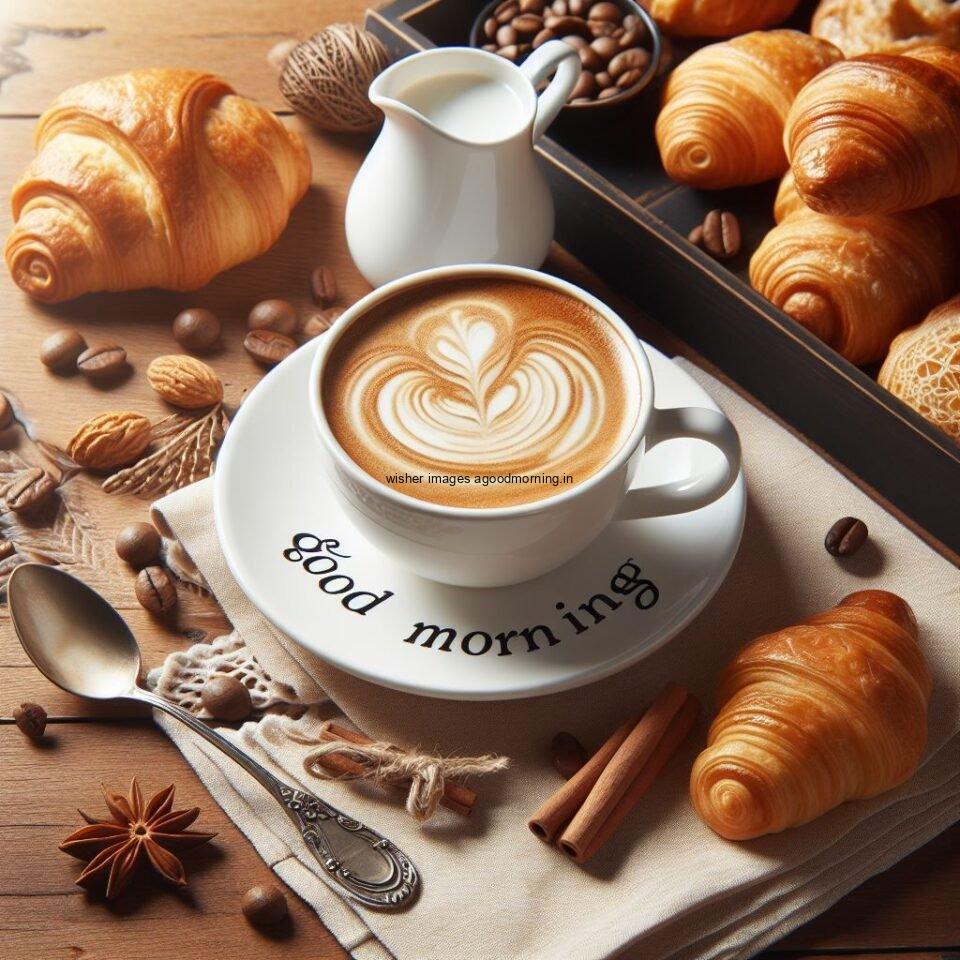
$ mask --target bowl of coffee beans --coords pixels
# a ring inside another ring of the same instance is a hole
[[[577,49],[582,65],[581,75],[564,109],[595,109],[625,102],[643,90],[657,76],[663,45],[659,29],[648,11],[632,0],[494,0],[481,11],[471,30],[471,45],[503,57],[517,64],[521,64],[532,51],[550,40],[560,40]]]

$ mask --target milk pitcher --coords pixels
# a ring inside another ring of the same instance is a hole
[[[566,102],[582,69],[576,50],[558,40],[543,44],[519,67],[496,54],[472,48],[440,48],[417,53],[392,65],[373,81],[368,96],[385,114],[385,125],[353,182],[346,209],[346,234],[351,254],[361,272],[374,287],[420,269],[458,263],[498,263],[537,268],[545,259],[554,231],[553,197],[535,159],[534,146]],[[555,76],[538,97],[535,88],[555,70]]]

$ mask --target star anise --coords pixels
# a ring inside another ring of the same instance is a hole
[[[182,864],[174,853],[208,841],[217,834],[186,830],[200,814],[199,806],[189,810],[172,811],[175,786],[170,785],[145,803],[138,782],[133,778],[128,798],[103,786],[104,797],[112,819],[99,820],[79,811],[88,824],[72,833],[60,846],[61,850],[88,863],[76,881],[77,885],[86,888],[98,888],[106,881],[106,898],[113,898],[126,887],[139,865],[145,860],[166,880],[179,887],[187,886],[187,878]]]

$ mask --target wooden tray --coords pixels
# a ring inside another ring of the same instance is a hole
[[[661,87],[658,83],[617,109],[563,112],[536,149],[557,201],[556,240],[617,290],[629,295],[647,312],[956,553],[960,553],[960,446],[751,289],[746,276],[748,258],[771,225],[775,183],[726,191],[699,191],[673,184],[661,168],[653,134]],[[481,0],[399,0],[367,15],[367,27],[381,38],[395,57],[434,46],[467,44],[472,23],[482,6]],[[721,265],[686,240],[687,233],[715,206],[737,213],[743,228],[743,253],[733,262]],[[802,29],[809,23],[809,3],[789,23]]]

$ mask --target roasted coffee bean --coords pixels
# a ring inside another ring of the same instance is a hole
[[[7,398],[4,394],[0,393],[0,430],[5,430],[14,422],[14,414],[12,406]]]
[[[158,565],[150,565],[141,570],[137,577],[135,584],[135,591],[138,602],[148,611],[157,615],[165,615],[172,611],[177,605],[177,592],[173,579],[166,569]]]
[[[705,250],[717,259],[722,260],[733,258],[739,253],[741,245],[741,235],[739,222],[734,214],[726,211],[712,210],[706,216],[703,223],[702,244]]]
[[[567,16],[569,13],[569,5],[567,0],[554,0],[551,8],[554,14],[558,16]]]
[[[647,51],[641,48],[633,48],[619,52],[610,62],[608,68],[610,74],[615,79],[628,70],[636,70],[645,71],[651,59]]]
[[[607,71],[601,71],[594,76],[598,87],[602,90],[612,86],[614,81],[613,79]]]
[[[217,719],[234,722],[246,719],[252,711],[252,702],[249,689],[236,678],[223,674],[215,674],[206,681],[201,690],[201,700],[204,707]]]
[[[274,927],[286,921],[289,915],[289,911],[286,897],[280,889],[273,885],[253,887],[244,894],[241,904],[241,909],[244,915],[250,923],[257,927]]]
[[[14,555],[16,551],[15,544],[8,540],[0,538],[0,561],[5,560]]]
[[[576,104],[580,105],[593,103],[595,98],[593,97],[579,97],[574,99],[570,99],[569,102],[571,104]]]
[[[563,778],[568,780],[575,775],[586,762],[587,755],[585,750],[577,738],[568,732],[560,732],[553,739],[551,743],[551,754],[554,767]]]
[[[221,323],[216,314],[206,308],[189,308],[179,313],[173,321],[172,332],[174,339],[186,349],[192,352],[203,352],[209,350],[221,339]]]
[[[592,38],[587,22],[578,17],[568,16],[553,16],[545,18],[544,24],[559,36],[565,38],[569,35],[576,35],[585,38]]]
[[[52,476],[40,467],[31,467],[20,472],[8,487],[4,496],[7,508],[18,514],[29,515],[37,512],[49,502],[58,485]]]
[[[578,35],[569,35],[562,38],[562,42],[563,42],[572,47],[578,51],[588,46],[588,42],[585,38]]]
[[[696,246],[702,248],[703,244],[703,225],[698,223],[688,234],[688,240]]]
[[[313,300],[318,306],[327,307],[336,300],[338,293],[338,287],[336,276],[330,267],[323,265],[315,268],[311,274],[311,291]]]
[[[590,5],[589,0],[569,0],[568,5],[568,12],[572,15],[582,17],[585,15]]]
[[[496,42],[500,47],[504,47],[516,44],[519,38],[517,30],[508,24],[500,27],[497,32],[496,37]]]
[[[617,38],[618,46],[624,50],[644,44],[648,40],[646,28],[641,22],[634,26],[626,28]]]
[[[135,569],[139,569],[153,563],[159,555],[162,541],[159,533],[152,524],[144,522],[137,522],[124,527],[117,535],[115,542],[116,552],[120,558]]]
[[[616,83],[618,88],[625,90],[633,86],[642,79],[643,73],[638,70],[630,70],[618,76]]]
[[[77,369],[77,361],[79,357],[87,348],[87,343],[83,337],[78,331],[71,329],[63,329],[52,334],[44,340],[40,350],[40,360],[49,369],[61,374],[75,373]]]
[[[498,46],[494,43],[489,44],[484,44],[481,49],[488,52],[497,53],[499,50]]]
[[[520,13],[519,3],[512,1],[503,3],[496,8],[494,15],[498,23],[502,25],[507,24]]]
[[[495,39],[496,33],[499,27],[499,23],[495,17],[490,17],[485,20],[483,27],[484,35],[491,41]]]
[[[535,14],[521,14],[512,20],[510,26],[519,34],[525,37],[537,34],[543,27],[543,18]]]
[[[105,382],[115,379],[127,369],[127,354],[123,348],[114,344],[103,344],[87,348],[80,355],[77,360],[76,367],[90,380],[98,382]]]
[[[607,21],[596,21],[592,20],[588,22],[588,29],[591,35],[596,38],[605,37],[612,37],[617,28],[611,23]]]
[[[30,702],[25,702],[13,710],[13,718],[18,729],[31,740],[38,741],[43,737],[47,721],[47,713],[43,707],[38,704]]]
[[[343,313],[343,309],[334,307],[321,311],[315,311],[306,317],[302,330],[304,339],[311,339],[327,331],[336,319]]]
[[[839,557],[847,557],[852,555],[860,549],[868,538],[868,527],[862,520],[852,517],[843,517],[834,523],[825,537],[824,546],[831,555]]]
[[[602,70],[605,66],[605,62],[591,46],[587,45],[578,50],[581,63],[583,69],[595,72]]]
[[[557,35],[551,30],[547,28],[544,28],[535,36],[532,42],[532,48],[536,49],[544,43],[556,38]]]
[[[628,13],[623,17],[622,24],[623,27],[629,29],[639,24],[643,24],[643,22],[639,15],[632,13]]]
[[[250,331],[244,339],[243,346],[250,356],[259,363],[265,366],[272,367],[282,361],[296,349],[296,343],[289,337],[277,331],[266,329],[257,329]]]
[[[615,86],[610,86],[600,92],[597,99],[606,100],[620,95],[624,92]]]
[[[601,0],[601,2],[596,3],[591,6],[588,13],[588,18],[592,20],[606,21],[618,25],[622,22],[624,15],[622,9],[615,3],[609,1],[611,0]]]
[[[512,62],[516,62],[519,57],[519,47],[516,43],[510,45],[501,47],[496,51],[499,55]]]
[[[544,0],[520,0],[520,7],[521,13],[529,13],[542,14],[546,5]]]
[[[248,316],[248,329],[253,330],[267,330],[277,332],[290,337],[298,328],[298,318],[296,310],[289,302],[279,299],[268,299],[258,303],[253,307]]]
[[[582,98],[592,99],[598,90],[594,73],[585,69],[581,73],[579,78],[571,93],[570,98],[571,102]]]
[[[611,37],[600,37],[593,40],[590,46],[602,59],[605,64],[620,52],[620,47],[616,40]]]

